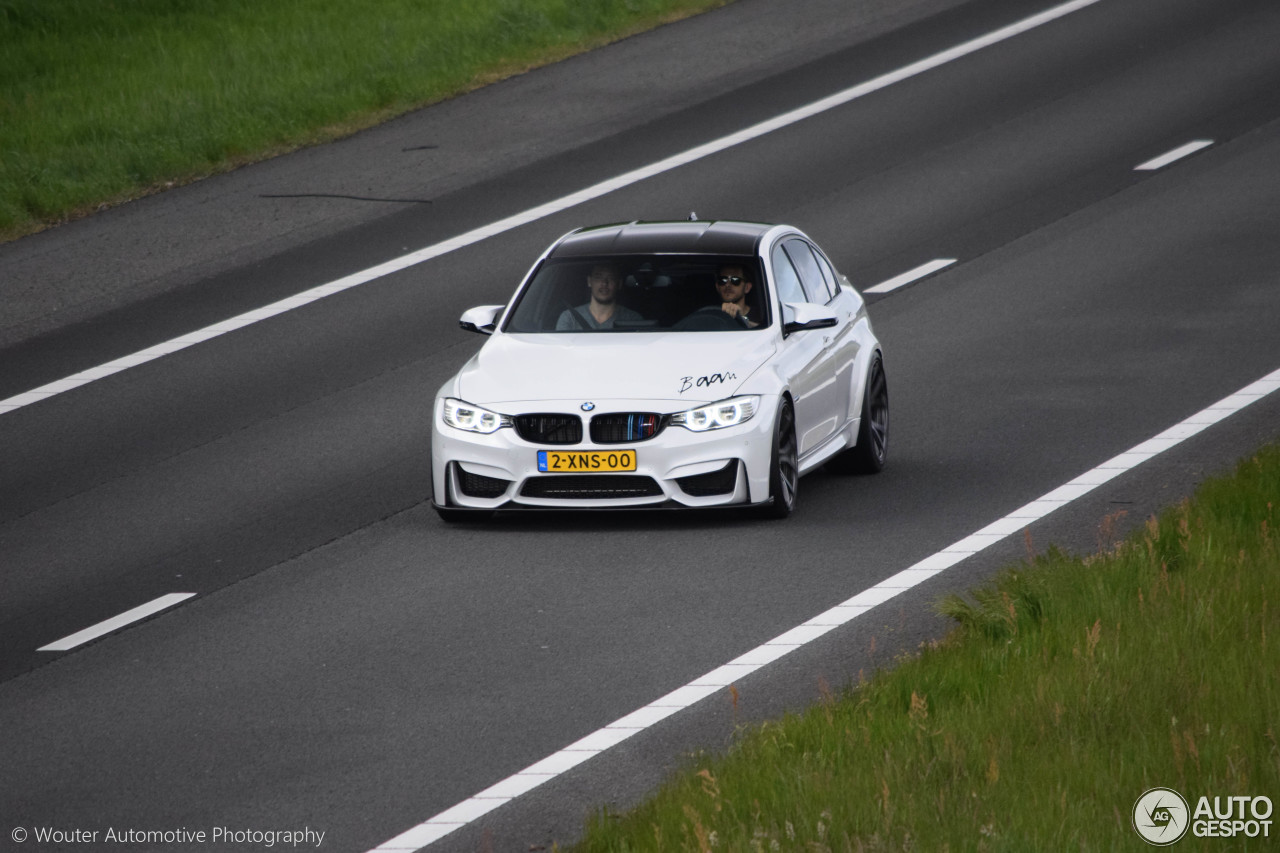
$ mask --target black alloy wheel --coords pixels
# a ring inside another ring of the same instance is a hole
[[[799,483],[797,443],[794,414],[790,400],[784,398],[780,405],[775,432],[775,439],[771,457],[769,488],[771,503],[764,508],[765,515],[774,518],[787,518],[795,508]]]
[[[889,404],[886,378],[881,356],[876,354],[870,368],[862,404],[860,424],[856,444],[827,463],[827,469],[838,474],[860,473],[865,474],[877,473],[883,469],[887,458],[887,446],[889,422]]]

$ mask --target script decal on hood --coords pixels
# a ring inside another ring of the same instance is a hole
[[[735,373],[729,372],[723,372],[697,377],[687,376],[681,377],[679,393],[683,394],[692,388],[699,388],[710,387],[716,384],[722,384],[737,378]]]

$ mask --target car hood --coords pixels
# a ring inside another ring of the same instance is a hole
[[[574,403],[625,399],[700,404],[730,397],[774,353],[775,345],[768,332],[729,333],[713,332],[704,333],[683,332],[677,333],[549,334],[503,334],[492,337],[457,375],[455,389],[458,397],[479,405],[527,401],[564,401]]]

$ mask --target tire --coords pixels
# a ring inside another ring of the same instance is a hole
[[[883,470],[887,457],[887,447],[889,420],[889,403],[886,378],[881,357],[878,353],[873,359],[868,375],[866,392],[863,397],[860,425],[855,446],[845,451],[826,464],[827,469],[838,474],[873,474]]]
[[[779,408],[770,465],[769,488],[770,503],[762,508],[762,514],[766,517],[779,519],[788,517],[795,508],[799,483],[797,442],[795,428],[794,412],[790,400],[784,398]]]

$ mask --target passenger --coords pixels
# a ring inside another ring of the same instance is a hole
[[[643,321],[641,315],[625,306],[618,304],[617,299],[621,289],[621,276],[614,266],[607,264],[595,264],[586,282],[591,296],[589,302],[576,308],[567,309],[558,317],[556,331],[610,330],[614,328],[615,321],[630,322]]]
[[[723,265],[714,283],[722,301],[721,310],[732,317],[742,319],[750,329],[759,327],[759,322],[752,318],[746,296],[752,290],[753,284],[745,267],[738,265]]]

